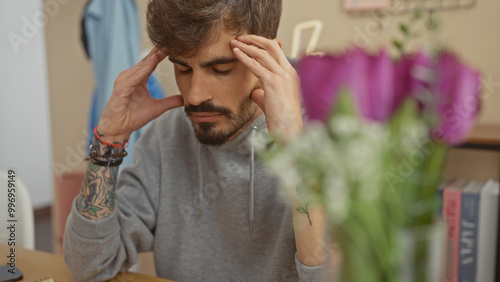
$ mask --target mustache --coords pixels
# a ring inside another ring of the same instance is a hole
[[[228,109],[224,107],[222,107],[216,106],[211,103],[212,102],[206,101],[200,104],[195,106],[195,105],[190,104],[186,106],[185,107],[184,111],[188,114],[196,112],[211,112],[223,114],[229,116],[230,116],[232,112]]]

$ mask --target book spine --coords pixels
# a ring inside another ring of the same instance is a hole
[[[460,282],[474,282],[476,274],[477,258],[477,238],[479,215],[479,193],[471,192],[463,192],[462,195],[461,218],[460,223],[460,236],[459,259],[459,269],[458,280]]]
[[[495,275],[495,280],[496,282],[500,282],[500,216],[497,216],[497,222],[496,235],[497,239],[496,248],[496,256]],[[497,197],[497,215],[500,211],[500,197]],[[498,186],[500,185],[497,181],[496,184]]]
[[[483,188],[481,193],[480,200],[478,240],[477,266],[476,275],[476,282],[491,282],[495,281],[495,270],[497,263],[496,259],[497,227],[499,212],[498,206],[499,196],[499,191],[498,182],[489,181]]]
[[[440,185],[437,191],[438,203],[439,203],[437,209],[437,219],[439,222],[443,222],[443,202],[444,202],[443,198],[443,194],[446,183],[444,183]]]
[[[443,194],[443,217],[445,225],[445,240],[443,281],[450,282],[458,282],[458,266],[459,250],[460,228],[461,197],[461,190],[445,188]]]

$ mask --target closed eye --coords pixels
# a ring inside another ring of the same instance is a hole
[[[211,70],[215,75],[222,76],[228,75],[230,73],[231,69],[222,71],[215,68],[211,68]],[[193,69],[189,68],[185,70],[183,70],[179,69],[178,71],[180,75],[187,75],[191,73]]]
[[[212,70],[214,74],[222,76],[226,75],[230,73],[230,69],[228,70],[223,71],[215,69],[216,68],[212,68]]]
[[[179,74],[181,75],[185,75],[189,74],[192,70],[191,68],[184,70],[180,70],[179,68]]]

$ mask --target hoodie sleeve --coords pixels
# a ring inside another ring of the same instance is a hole
[[[78,212],[73,201],[72,210],[67,221],[64,237],[64,259],[76,281],[103,281],[114,277],[119,272],[131,266],[137,262],[137,253],[151,251],[153,245],[155,228],[156,224],[160,182],[159,180],[161,167],[158,140],[153,137],[153,130],[147,130],[136,145],[134,155],[134,164],[123,168],[118,177],[117,190],[115,196],[116,208],[110,217],[99,220],[91,220],[84,217]]]
[[[300,282],[317,282],[326,281],[325,279],[324,281],[325,269],[325,265],[322,265],[311,267],[302,264],[298,258],[297,253],[295,253],[295,261]]]

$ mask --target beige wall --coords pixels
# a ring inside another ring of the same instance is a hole
[[[52,120],[54,161],[60,168],[56,173],[68,169],[84,169],[83,162],[86,136],[82,133],[87,129],[87,116],[93,85],[92,73],[89,63],[84,57],[79,38],[80,17],[85,1],[69,0],[68,4],[61,6],[59,13],[49,19],[46,28]],[[325,26],[319,42],[319,50],[340,50],[349,44],[360,41],[360,32],[364,32],[368,38],[370,48],[374,48],[392,37],[399,23],[408,16],[394,15],[385,18],[383,23],[389,23],[380,33],[374,28],[376,20],[372,15],[362,16],[347,15],[340,10],[340,2],[336,0],[284,0],[284,11],[278,37],[282,40],[286,54],[290,53],[292,27],[299,22],[314,19],[321,19]],[[474,9],[460,11],[442,12],[441,40],[460,54],[466,62],[480,70],[485,78],[500,82],[500,62],[497,50],[500,45],[499,22],[497,14],[500,9],[500,2],[495,0],[480,0]],[[494,154],[465,154],[458,152],[453,154],[446,174],[459,174],[461,168],[452,164],[466,164],[472,157],[479,166],[478,171],[490,170],[492,174],[498,171],[499,156]],[[490,83],[483,99],[483,108],[478,121],[484,123],[500,123],[500,84],[496,85]],[[165,62],[160,65],[157,75],[168,94],[178,94],[173,77],[171,63]],[[144,12],[148,1],[138,1],[144,30]],[[144,32],[143,47],[147,49],[150,45]]]
[[[85,57],[83,48],[80,42],[80,24],[81,12],[86,1],[76,0],[69,0],[66,4],[60,5],[58,13],[48,19],[46,27],[47,56],[48,66],[50,101],[53,141],[53,158],[55,169],[55,173],[83,168],[83,158],[87,149],[85,145],[87,124],[87,118],[93,85],[93,77],[90,64]],[[43,0],[46,3],[54,1]]]

